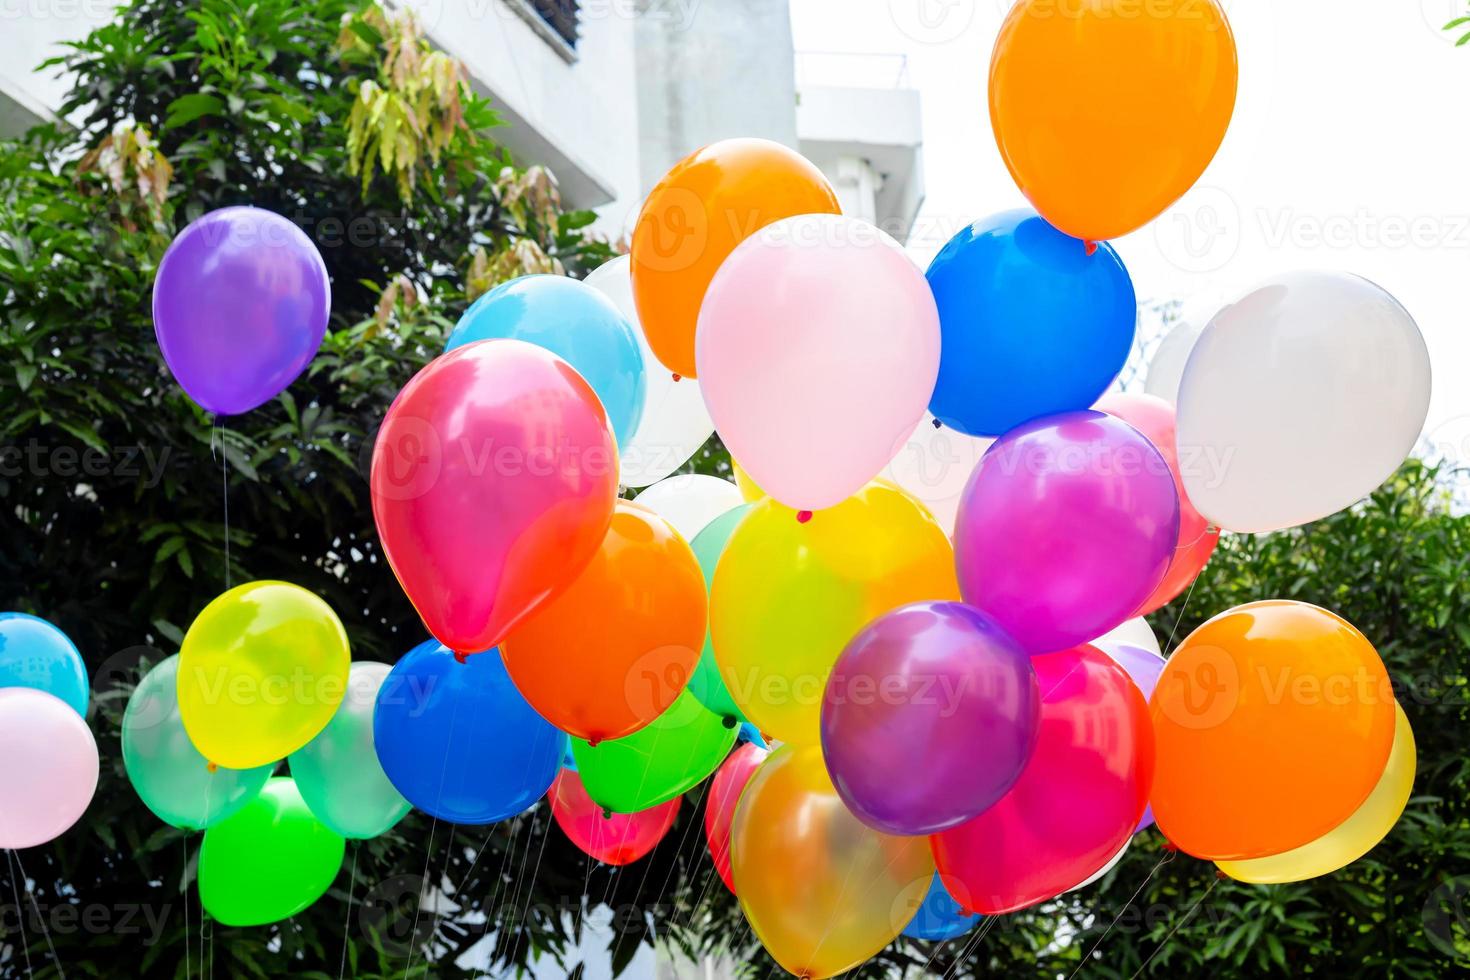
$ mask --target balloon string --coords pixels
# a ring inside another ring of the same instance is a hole
[[[188,839],[188,832],[181,832],[181,843],[183,855],[183,863],[181,872],[180,891],[183,901],[185,920],[185,980],[189,980],[191,971],[191,957],[192,935],[188,890],[188,868],[189,862]]]
[[[952,972],[957,976],[960,965],[969,959],[981,945],[1000,917],[992,915],[987,917],[985,921],[963,945],[959,954],[948,968],[941,974],[941,978],[948,978]]]
[[[34,894],[30,879],[23,866],[19,852],[15,850],[14,858],[21,875],[27,881],[26,892],[34,911],[52,960],[55,965],[58,976],[64,979],[65,975],[60,959],[52,942],[49,931]]]
[[[1186,612],[1193,592],[1198,582],[1208,570],[1208,563],[1190,584],[1189,588],[1185,595],[1185,598],[1165,646],[1166,646],[1166,656],[1172,655],[1175,636]]]
[[[1119,921],[1124,913],[1130,909],[1161,867],[1173,860],[1178,852],[1168,849],[1160,858],[1123,907],[1121,907],[1106,929],[1080,959],[1078,965],[1066,980],[1073,980],[1088,962]]]
[[[524,906],[520,908],[516,935],[518,936],[521,928],[520,923],[524,923],[529,917],[535,894],[535,884],[538,879],[547,840],[551,835],[551,820],[549,817],[547,824],[541,835],[541,843],[538,849],[537,858],[530,877],[527,882],[527,889]],[[532,820],[532,832],[536,829],[533,815]],[[527,849],[529,852],[529,840]]]
[[[431,829],[426,846],[424,868],[420,878],[421,883],[413,921],[409,935],[409,954],[402,980],[406,980],[411,971],[417,948],[417,929],[422,909],[424,891],[428,884],[427,876],[429,869],[434,837],[437,829],[438,817],[433,815]]]
[[[229,480],[227,442],[227,429],[221,428],[222,495],[223,509],[224,539],[225,561],[224,573],[226,592],[231,588],[231,551],[229,509]]]
[[[353,853],[349,881],[346,915],[344,919],[343,938],[338,980],[342,980],[345,975],[345,970],[349,941],[351,921],[351,914],[357,874],[358,859],[361,845],[359,841],[353,841]]]
[[[34,977],[29,951],[29,946],[24,922],[25,914],[20,901],[18,888],[16,882],[15,853],[13,849],[6,849],[6,855],[10,874],[12,889],[21,937],[21,944],[26,964],[27,976]]]
[[[1218,884],[1221,879],[1217,877],[1205,890],[1201,896],[1185,915],[1171,928],[1159,945],[1131,976],[1129,980],[1134,980],[1141,975],[1152,960],[1164,949],[1175,934],[1194,914]]]
[[[449,869],[453,856],[454,844],[458,829],[458,824],[451,824],[445,851],[445,857],[443,863],[443,871],[439,877],[447,882]],[[442,903],[436,898],[435,905],[431,912],[431,927],[427,935],[427,941],[432,946],[443,916]],[[436,894],[442,895],[443,891],[436,885],[434,889]],[[426,960],[430,953],[426,949]]]

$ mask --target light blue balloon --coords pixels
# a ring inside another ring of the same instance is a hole
[[[476,301],[463,315],[447,339],[446,352],[476,341],[491,339],[516,339],[540,346],[564,359],[587,381],[602,402],[620,446],[628,445],[641,420],[645,395],[645,366],[634,330],[615,305],[598,290],[565,276],[529,275],[504,282]]]
[[[748,742],[762,749],[767,749],[768,745],[756,726],[749,722],[744,722],[740,726],[737,738],[738,742]]]
[[[1103,242],[1089,256],[1087,244],[1058,231],[1030,210],[1012,210],[982,220],[958,233],[935,258],[926,273],[939,311],[942,344],[939,373],[929,410],[944,424],[971,436],[999,436],[1022,423],[1046,415],[1089,408],[1103,394],[1123,367],[1133,342],[1137,316],[1136,296],[1129,274],[1114,250]]]
[[[934,941],[943,941],[955,938],[970,931],[983,920],[983,916],[977,913],[965,914],[960,905],[948,893],[938,872],[932,879],[923,901],[913,918],[903,931],[903,935],[915,939]]]
[[[51,694],[67,703],[85,719],[89,703],[89,680],[84,662],[76,647],[64,632],[46,620],[23,613],[0,613],[0,687],[29,687]]]
[[[530,808],[549,788],[568,749],[568,737],[536,713],[515,688],[497,649],[470,656],[461,661],[443,645],[431,639],[401,657],[379,689],[373,720],[374,746],[384,772],[400,794],[417,808],[446,821],[464,824],[487,824],[510,818]]]

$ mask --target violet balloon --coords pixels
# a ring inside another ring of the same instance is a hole
[[[998,625],[1032,655],[1068,649],[1109,631],[1135,614],[1165,575],[1177,541],[1180,507],[1173,479],[1164,457],[1140,432],[1118,419],[1092,410],[1052,415],[1023,424],[998,439],[978,464],[962,496],[955,535],[956,561],[963,599],[992,616]]]
[[[196,404],[219,415],[239,414],[258,407],[288,387],[312,359],[323,340],[330,310],[330,288],[326,267],[318,250],[303,231],[282,215],[252,207],[229,207],[207,213],[187,226],[173,241],[159,265],[153,293],[153,317],[158,344],[174,377]]]
[[[825,691],[821,720],[822,751],[834,785],[849,809],[869,827],[895,835],[922,836],[955,827],[985,811],[1011,788],[1029,759],[1036,739],[1040,702],[1036,676],[1027,654],[986,615],[959,602],[922,602],[902,607],[878,618],[852,639],[835,665]]]

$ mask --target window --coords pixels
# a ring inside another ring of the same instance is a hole
[[[578,38],[579,0],[529,0],[529,4],[544,22],[570,47],[575,48]]]

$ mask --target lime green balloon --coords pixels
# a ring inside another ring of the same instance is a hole
[[[346,695],[324,730],[312,741],[289,757],[290,771],[310,809],[329,829],[347,838],[366,839],[381,835],[398,823],[411,810],[411,805],[392,785],[379,762],[375,749],[373,719],[378,691],[391,669],[387,664],[361,661],[352,663]]]
[[[581,739],[571,739],[576,766],[586,791],[595,802],[612,812],[631,813],[645,810],[677,797],[710,775],[728,754],[737,737],[738,729],[733,720],[707,710],[686,688],[675,702],[648,726],[624,738],[600,742],[596,747]]]
[[[214,920],[228,926],[258,926],[286,919],[308,908],[329,888],[340,870],[345,851],[345,839],[322,824],[308,808],[292,778],[271,778],[259,795],[234,816],[206,830],[200,854],[198,875],[201,903]]]
[[[709,630],[707,626],[703,650],[688,683],[688,689],[705,707],[717,714],[734,718],[739,723],[747,720],[729,694],[716,660]],[[737,525],[752,508],[749,503],[728,512],[715,519],[696,535],[691,545],[703,573],[707,592],[712,584],[717,563]]]
[[[202,830],[235,814],[259,794],[274,770],[274,763],[240,771],[211,765],[196,749],[183,727],[177,696],[178,655],[161,661],[143,677],[128,702],[122,722],[122,750],[125,770],[140,799],[162,820],[181,829]]]

